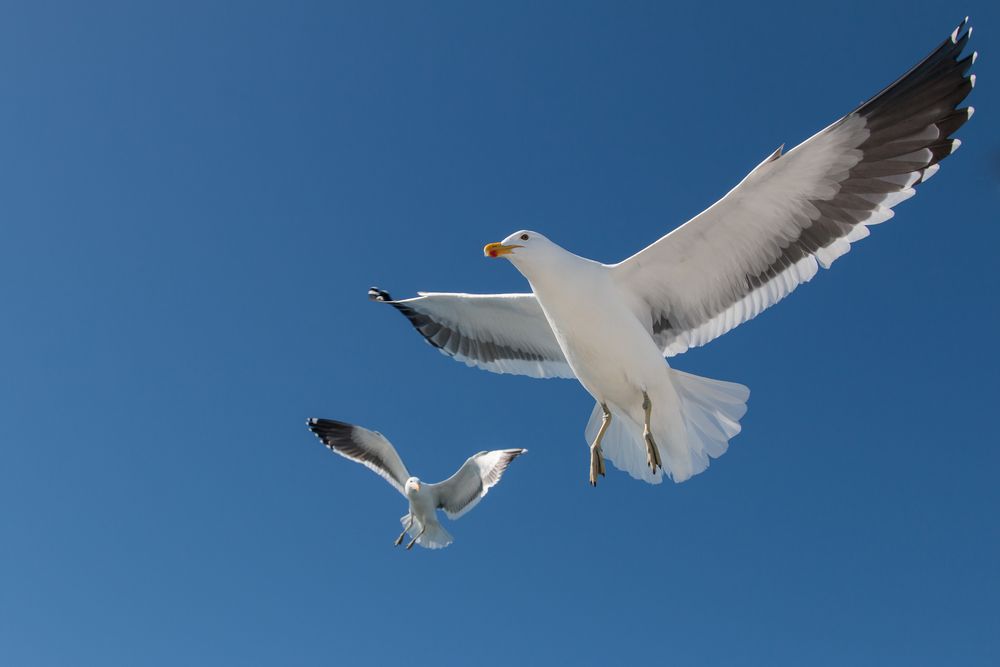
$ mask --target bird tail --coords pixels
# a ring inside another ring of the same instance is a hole
[[[418,518],[414,517],[412,524],[407,531],[411,538],[420,535],[416,543],[421,546],[430,549],[439,549],[449,546],[453,541],[453,537],[443,527],[438,521],[434,520],[429,521],[425,527]],[[400,518],[401,524],[405,527],[410,521],[410,514],[408,513]],[[423,529],[423,535],[420,534]]]
[[[684,429],[671,429],[683,442],[673,444],[672,451],[686,451],[686,457],[671,456],[665,449],[663,438],[654,430],[667,474],[676,482],[682,482],[706,469],[711,459],[720,457],[728,449],[728,441],[741,431],[739,421],[746,412],[749,389],[744,385],[697,376],[673,369],[667,369],[679,399]],[[613,418],[602,441],[603,455],[618,468],[641,480],[655,485],[663,481],[664,471],[652,472],[648,466],[642,424],[612,408]],[[596,404],[585,431],[588,444],[593,441],[602,422],[603,413],[600,404]]]

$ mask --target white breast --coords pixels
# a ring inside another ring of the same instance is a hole
[[[665,363],[651,336],[629,308],[604,265],[570,255],[570,266],[561,266],[558,271],[546,272],[542,276],[532,275],[529,279],[541,306],[572,369],[586,389],[599,401],[616,403],[631,399],[635,392],[662,381]]]

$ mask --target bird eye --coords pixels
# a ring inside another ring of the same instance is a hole
[[[521,240],[526,241],[529,239],[529,235],[527,234],[522,234],[520,237]]]

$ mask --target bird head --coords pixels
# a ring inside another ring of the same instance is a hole
[[[522,230],[512,234],[500,242],[490,243],[485,246],[483,250],[485,256],[491,258],[506,258],[516,263],[522,260],[531,258],[545,254],[557,246],[542,235],[536,232],[528,230]]]
[[[404,489],[408,496],[411,493],[418,493],[421,488],[421,483],[419,478],[410,476],[406,481]]]

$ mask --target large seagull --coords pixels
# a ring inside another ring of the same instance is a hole
[[[585,433],[590,446],[590,483],[605,473],[604,456],[636,478],[659,484],[665,471],[676,483],[689,479],[726,451],[729,439],[738,434],[749,390],[741,385],[691,375],[670,368],[663,359],[709,342],[775,304],[870,234],[868,227],[891,219],[894,206],[915,194],[915,188],[937,172],[939,162],[960,147],[952,135],[973,115],[973,107],[957,108],[973,88],[976,76],[967,74],[977,55],[960,56],[972,32],[967,17],[936,50],[876,96],[786,153],[778,148],[714,205],[644,249],[618,264],[605,264],[574,255],[536,231],[522,230],[484,248],[485,256],[508,259],[529,282],[532,293],[489,295],[422,293],[413,299],[395,300],[377,287],[369,291],[370,298],[388,303],[401,311],[432,346],[460,361],[492,372],[577,379],[597,401]]]

